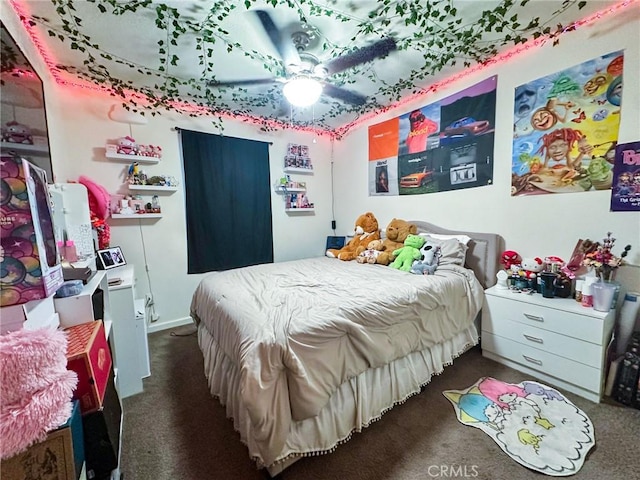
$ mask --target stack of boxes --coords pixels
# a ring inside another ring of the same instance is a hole
[[[115,389],[111,357],[102,320],[97,320],[72,326],[65,330],[68,334],[68,347],[67,352],[68,368],[76,372],[78,376],[78,385],[74,394],[74,399],[79,400],[84,434],[84,446],[88,478],[98,480],[109,479],[112,471],[118,468],[119,460],[119,443],[121,416],[122,411],[119,399]]]
[[[111,355],[102,319],[106,301],[106,276],[87,279],[93,288],[83,288],[83,294],[54,299],[53,295],[63,283],[63,274],[55,234],[49,192],[44,171],[25,160],[18,157],[2,155],[2,179],[10,191],[4,192],[0,219],[1,243],[3,254],[2,288],[0,292],[0,334],[18,330],[34,330],[42,328],[65,328],[68,335],[67,369],[77,372],[78,384],[73,397],[75,404],[73,413],[66,424],[51,432],[44,441],[35,444],[25,451],[2,462],[2,478],[20,480],[30,478],[56,478],[62,480],[78,479],[86,459],[87,478],[94,480],[108,479],[119,464],[119,440],[122,412],[119,398],[115,389]]]

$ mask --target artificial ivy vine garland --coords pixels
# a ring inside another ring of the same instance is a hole
[[[400,50],[419,52],[424,63],[393,84],[383,83],[368,64],[334,76],[331,82],[341,85],[354,83],[353,74],[357,72],[381,87],[360,107],[324,99],[333,106],[328,113],[314,119],[313,126],[331,131],[328,120],[346,115],[358,116],[369,111],[383,109],[385,104],[422,91],[417,85],[425,84],[432,75],[460,63],[467,67],[486,62],[498,53],[499,48],[522,43],[546,35],[556,43],[560,34],[571,27],[555,24],[554,18],[569,9],[583,9],[585,1],[567,0],[544,20],[539,17],[531,18],[524,26],[515,11],[517,7],[525,6],[531,0],[502,0],[493,8],[482,11],[479,18],[471,24],[463,24],[454,0],[378,0],[364,16],[340,9],[336,1],[292,0],[253,0],[235,1],[219,0],[208,3],[205,18],[198,22],[184,16],[173,5],[146,0],[87,0],[103,15],[125,16],[143,12],[155,14],[155,26],[164,33],[159,43],[156,68],[146,67],[108,51],[83,33],[82,20],[77,14],[74,0],[52,0],[62,28],[54,28],[53,20],[36,16],[26,19],[34,24],[41,24],[51,36],[86,55],[82,68],[65,65],[57,65],[63,70],[108,89],[113,95],[121,97],[126,108],[155,115],[165,109],[192,116],[213,115],[215,126],[222,127],[221,114],[254,116],[251,108],[268,106],[277,111],[281,101],[280,89],[276,85],[259,96],[248,96],[243,88],[230,88],[232,105],[223,99],[224,89],[209,87],[207,82],[214,80],[218,61],[213,54],[213,45],[222,43],[228,52],[239,51],[259,63],[274,76],[285,76],[281,60],[261,52],[245,48],[224,29],[225,20],[237,9],[284,7],[295,10],[301,22],[312,25],[315,17],[329,17],[337,22],[348,22],[357,26],[357,32],[351,39],[354,45],[363,45],[362,39],[378,39],[389,34],[393,35]],[[180,58],[176,52],[179,41],[184,34],[194,34],[201,72],[199,78],[184,78],[180,76]],[[109,66],[116,63],[154,80],[148,86],[140,86],[112,75]],[[349,52],[352,48],[334,45],[330,39],[322,38],[322,49],[331,58]],[[264,129],[272,129],[274,124],[273,119],[256,119]],[[395,30],[406,26],[411,34],[402,36]],[[297,121],[297,126],[309,126],[309,122]],[[489,34],[493,40],[483,40]]]

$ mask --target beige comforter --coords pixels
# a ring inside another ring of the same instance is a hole
[[[192,299],[191,312],[196,322],[203,322],[220,347],[241,372],[239,396],[247,409],[264,464],[269,464],[281,450],[292,422],[315,416],[342,382],[370,368],[381,366],[395,359],[451,338],[471,324],[482,306],[483,289],[471,271],[457,266],[440,266],[433,276],[415,275],[379,265],[362,264],[321,257],[290,262],[260,265],[210,274],[201,281]]]

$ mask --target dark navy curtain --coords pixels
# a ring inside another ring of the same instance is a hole
[[[182,144],[185,181],[188,258],[188,274],[199,273],[273,262],[273,240],[268,143],[244,139],[184,130],[180,130]]]

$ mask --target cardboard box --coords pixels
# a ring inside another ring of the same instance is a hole
[[[71,416],[64,425],[61,426],[60,429],[67,428],[71,430],[73,452],[75,471],[75,479],[78,480],[82,471],[85,460],[83,425],[79,402],[75,400]]]
[[[79,400],[82,416],[98,410],[102,405],[109,376],[111,371],[112,363],[110,351],[105,334],[104,326],[102,320],[97,320],[70,327],[64,330],[68,333],[67,360],[67,368],[74,371],[78,374],[78,384],[73,397]]]
[[[46,180],[46,171],[17,156],[2,155],[2,179],[4,185],[8,185],[7,198],[3,198],[0,214],[1,245],[3,250],[3,275],[3,283],[0,295],[0,306],[4,307],[21,304],[53,295],[63,282],[62,270],[53,227],[53,217]]]
[[[0,468],[3,480],[47,479],[66,480],[77,480],[74,461],[72,433],[71,428],[67,427],[52,431],[44,441],[33,445],[24,452],[1,462]]]

